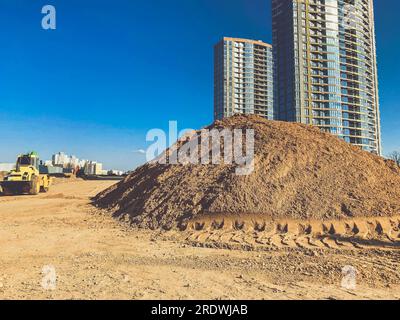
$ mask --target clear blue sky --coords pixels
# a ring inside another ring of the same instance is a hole
[[[223,35],[271,41],[271,25],[270,0],[61,0],[0,0],[0,162],[13,162],[17,153],[35,149],[45,158],[59,151],[103,162],[107,168],[129,169],[144,161],[143,156],[133,151],[146,148],[145,133],[152,128],[167,128],[169,120],[177,120],[180,129],[201,127],[213,121],[213,46]],[[395,0],[375,1],[384,154],[400,147],[400,98],[399,29],[400,2]],[[57,10],[57,31],[46,31],[41,28],[41,7],[47,4],[53,4]]]

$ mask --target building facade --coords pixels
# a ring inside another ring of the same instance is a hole
[[[380,117],[376,57],[373,0],[272,0],[273,42],[275,69],[275,116],[277,120],[298,122],[314,125],[370,152],[381,154]]]
[[[88,161],[78,159],[75,155],[70,156],[68,155],[63,152],[59,152],[59,153],[53,155],[51,163],[54,167],[55,166],[74,169],[78,167],[83,168],[85,164]]]
[[[52,158],[52,164],[55,166],[59,166],[63,167],[69,163],[69,156],[62,152],[60,152],[58,153],[53,155]]]
[[[272,46],[261,41],[225,37],[214,47],[214,118],[217,120],[237,114],[256,114],[272,120],[273,116],[273,59]]]
[[[84,168],[84,174],[89,175],[103,175],[104,173],[103,167],[102,163],[99,163],[95,161],[90,161],[86,162],[83,168]],[[107,174],[106,172],[105,174]]]

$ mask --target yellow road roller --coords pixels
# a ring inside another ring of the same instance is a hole
[[[25,194],[36,195],[42,192],[46,192],[49,190],[51,183],[51,177],[46,174],[40,174],[39,167],[39,155],[35,152],[29,152],[31,153],[20,155],[18,156],[15,169],[9,172],[0,183],[1,188],[4,195],[12,195]]]

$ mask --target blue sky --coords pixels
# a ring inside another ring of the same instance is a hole
[[[145,134],[153,127],[167,129],[169,120],[177,120],[180,128],[199,128],[213,121],[213,46],[223,35],[257,39],[271,42],[271,21],[269,0],[99,0],[0,0],[0,131],[0,162],[13,162],[17,154],[29,150],[36,150],[46,159],[54,152],[63,151],[84,158],[102,161],[107,168],[131,169],[144,160],[144,156],[133,151],[146,148]],[[393,0],[375,1],[375,8],[384,153],[400,148],[399,85],[400,81],[398,14],[400,2]],[[41,29],[41,7],[47,4],[55,5],[57,12],[57,30]]]

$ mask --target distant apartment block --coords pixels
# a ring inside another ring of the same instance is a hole
[[[85,164],[88,161],[79,159],[75,156],[70,156],[62,152],[53,155],[52,158],[52,165],[58,167],[69,168],[73,169],[78,167],[82,168]]]
[[[87,175],[103,175],[104,173],[102,164],[94,161],[89,161],[85,163],[84,168],[84,173]],[[106,172],[105,174],[107,174]]]
[[[69,160],[69,157],[64,153],[63,152],[59,152],[59,153],[53,155],[52,158],[52,164],[55,166],[64,166],[65,163],[66,165]]]
[[[231,116],[235,114],[256,114],[272,120],[274,116],[273,103],[273,54],[271,45],[260,41],[225,37],[214,47],[214,119],[220,119]]]
[[[275,108],[277,120],[291,121],[314,125],[329,133],[336,135],[346,141],[370,152],[381,154],[380,114],[379,104],[375,38],[373,0],[272,0],[273,42],[275,69]]]

